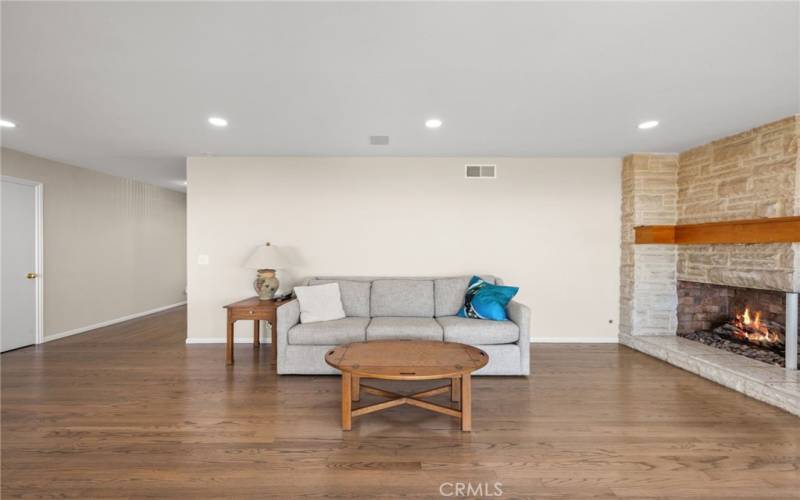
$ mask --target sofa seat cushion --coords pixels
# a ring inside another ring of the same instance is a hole
[[[341,319],[311,323],[299,324],[288,330],[288,345],[316,345],[331,346],[354,342],[363,342],[366,338],[366,329],[371,319],[356,317],[350,317]]]
[[[443,337],[445,341],[462,343],[472,345],[491,345],[513,343],[519,341],[519,327],[511,321],[497,321],[465,318],[454,316],[436,318],[443,329]]]
[[[434,301],[433,280],[415,279],[378,279],[372,282],[370,309],[372,317],[425,317],[432,318],[434,314]]]
[[[367,330],[366,336],[368,341],[379,340],[404,339],[435,340],[440,341],[444,338],[442,328],[433,318],[411,317],[378,317],[371,320]]]

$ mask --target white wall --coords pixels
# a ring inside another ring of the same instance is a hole
[[[465,180],[463,158],[234,158],[206,157],[188,159],[188,336],[190,340],[225,339],[224,304],[255,294],[250,286],[254,273],[241,265],[256,245],[269,241],[286,251],[295,263],[282,275],[282,288],[309,275],[455,275],[490,272],[521,288],[517,299],[532,307],[532,338],[573,340],[586,339],[616,339],[619,296],[620,187],[620,158],[581,159],[513,158],[479,159],[498,164],[497,180]],[[242,323],[237,326],[237,338],[250,339],[252,325]],[[197,265],[200,254],[209,255],[209,265]]]
[[[44,334],[46,340],[77,332],[87,327],[185,301],[186,266],[186,194],[49,160],[2,148],[1,174],[43,182],[44,260]]]

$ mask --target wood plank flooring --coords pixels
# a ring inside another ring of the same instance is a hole
[[[236,366],[226,367],[224,345],[185,345],[185,307],[103,329],[2,355],[2,497],[171,498],[439,497],[442,483],[466,483],[492,493],[497,482],[505,498],[583,499],[770,498],[800,499],[800,419],[636,352],[617,345],[535,345],[532,352],[534,374],[529,378],[473,378],[473,433],[461,433],[456,419],[405,406],[355,419],[351,433],[339,429],[339,377],[275,376],[268,345],[257,351],[247,344],[236,344]],[[426,383],[371,383],[402,392],[426,389]],[[441,492],[453,494],[455,486],[445,485]],[[374,401],[363,393],[361,405]]]

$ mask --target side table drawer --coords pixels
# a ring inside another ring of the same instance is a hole
[[[269,320],[274,318],[274,310],[270,309],[256,308],[246,308],[242,309],[235,309],[231,311],[231,320]]]

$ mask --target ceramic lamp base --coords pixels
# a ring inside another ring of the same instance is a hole
[[[257,278],[254,280],[253,285],[255,290],[258,294],[260,300],[270,300],[274,297],[279,287],[279,281],[276,276],[275,270],[267,269],[260,269],[257,274]]]

